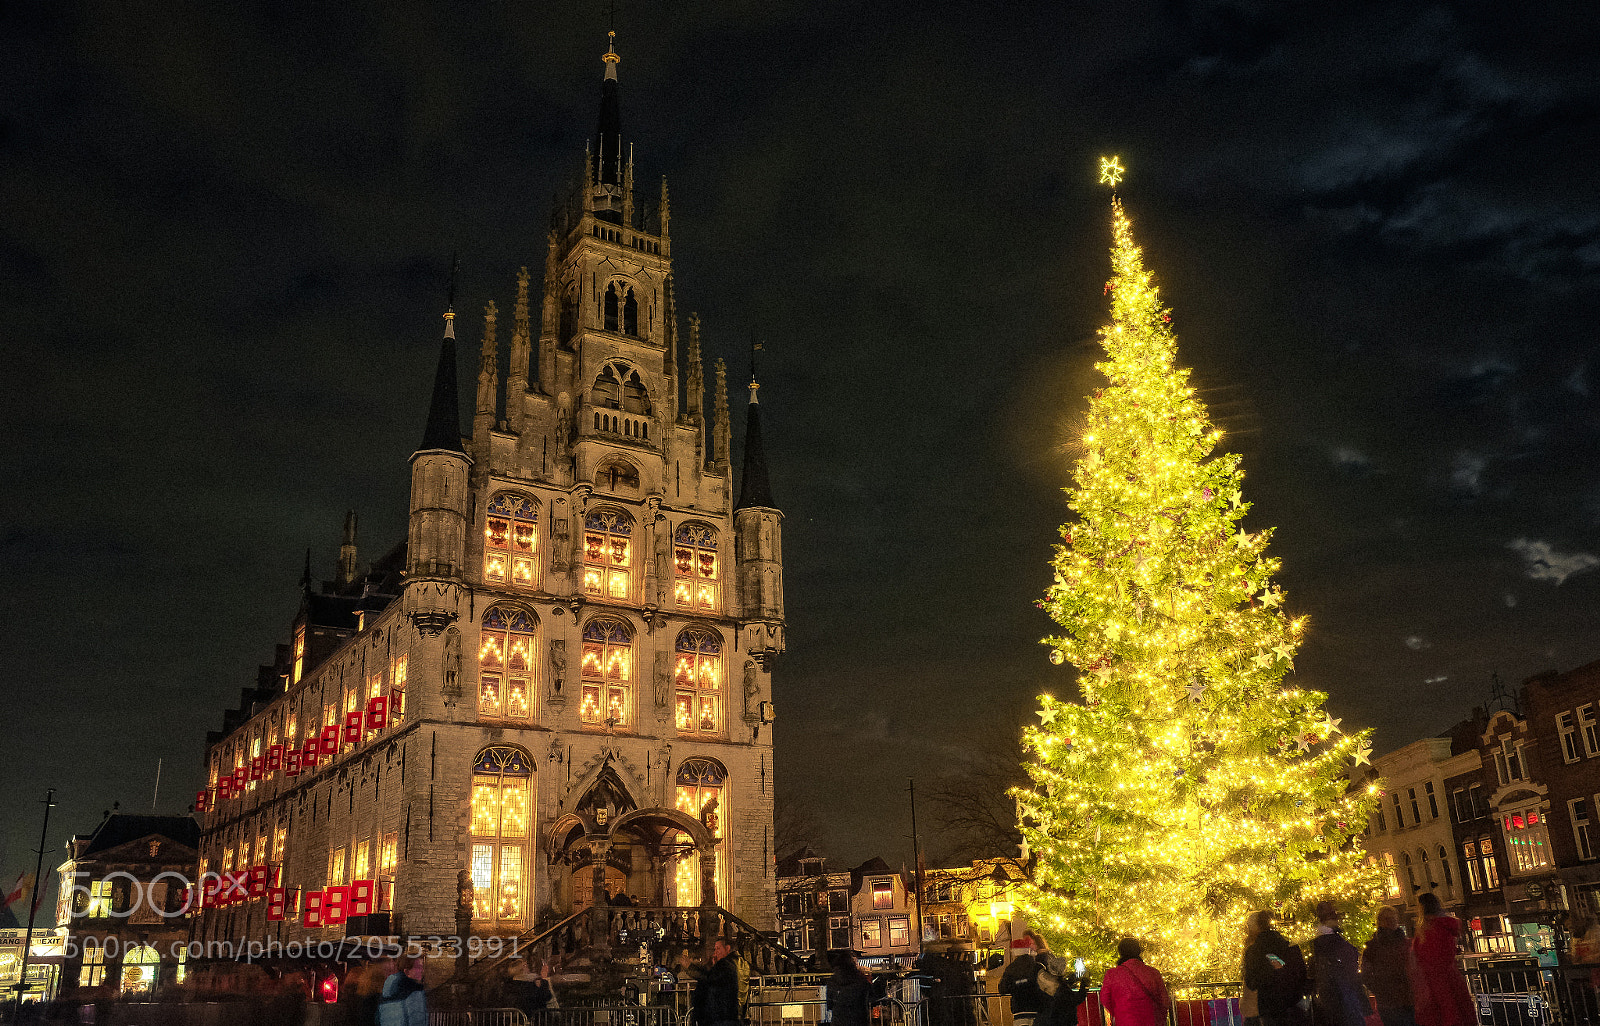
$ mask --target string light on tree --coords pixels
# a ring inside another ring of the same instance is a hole
[[[1323,709],[1325,695],[1287,682],[1306,621],[1283,610],[1283,592],[1271,581],[1280,564],[1266,552],[1272,531],[1245,531],[1240,458],[1220,451],[1221,436],[1176,360],[1176,337],[1120,202],[1113,199],[1111,321],[1101,330],[1107,385],[1091,395],[1082,451],[1067,492],[1075,520],[1064,528],[1044,606],[1063,631],[1048,640],[1052,655],[1077,668],[1081,703],[1041,697],[1040,726],[1025,730],[1030,785],[1014,791],[1028,848],[1039,860],[1023,907],[1057,950],[1083,956],[1100,971],[1113,963],[1116,941],[1127,934],[1142,938],[1155,961],[1176,980],[1228,979],[1238,969],[1246,914],[1272,907],[1292,937],[1310,934],[1315,903],[1328,898],[1341,905],[1353,933],[1362,934],[1381,886],[1377,869],[1353,840],[1365,827],[1377,791],[1349,784],[1348,770],[1371,752],[1368,732],[1343,733]],[[1115,187],[1125,172],[1113,156],[1101,160],[1101,182]]]

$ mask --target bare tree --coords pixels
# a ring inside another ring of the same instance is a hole
[[[776,860],[781,861],[808,847],[820,853],[824,833],[821,816],[816,807],[809,798],[791,795],[775,801],[773,822],[774,840],[773,848]]]
[[[927,791],[934,820],[941,829],[939,855],[946,862],[969,862],[976,859],[1004,858],[1019,861],[1022,836],[1016,823],[1016,806],[1008,791],[1027,782],[1019,723],[1010,716],[971,732],[960,760]]]

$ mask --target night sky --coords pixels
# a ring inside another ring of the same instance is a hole
[[[1098,156],[1116,152],[1131,171],[1121,190],[1202,395],[1244,461],[1250,530],[1273,525],[1291,612],[1311,616],[1297,681],[1329,692],[1332,714],[1376,728],[1379,751],[1444,729],[1485,698],[1493,672],[1508,682],[1600,658],[1600,359],[1593,328],[1600,307],[1600,19],[1592,3],[1286,3],[1257,0],[920,5],[773,1],[624,4],[616,18],[624,124],[646,196],[668,175],[680,316],[701,313],[708,350],[742,379],[751,335],[763,338],[763,425],[785,537],[789,647],[776,682],[779,792],[818,806],[838,860],[909,859],[905,788],[961,769],[984,726],[1022,719],[1040,690],[1071,696],[1072,675],[1046,661],[1041,597],[1106,306],[1108,195],[1095,179]],[[0,319],[5,335],[0,551],[6,672],[0,726],[0,874],[31,868],[43,788],[61,789],[50,843],[93,828],[106,807],[148,811],[159,757],[163,811],[185,809],[199,783],[203,738],[288,633],[307,546],[319,579],[332,577],[344,510],[360,511],[363,563],[404,537],[409,455],[421,436],[452,251],[460,250],[462,379],[470,384],[487,299],[508,317],[519,265],[540,273],[553,194],[570,186],[598,110],[607,19],[598,3],[167,3],[16,3],[0,16]]]

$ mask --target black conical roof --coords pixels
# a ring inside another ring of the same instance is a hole
[[[735,509],[756,508],[777,508],[771,493],[768,470],[762,440],[758,403],[753,402],[748,405],[747,425],[744,440],[744,448],[739,497]]]
[[[442,341],[425,432],[419,450],[443,450],[464,453],[461,443],[455,340],[448,334]]]

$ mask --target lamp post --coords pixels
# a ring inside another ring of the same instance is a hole
[[[42,860],[45,852],[50,810],[54,805],[53,797],[55,788],[50,788],[43,802],[45,809],[39,846],[36,850],[37,856],[35,877],[32,891],[28,921],[22,953],[18,982],[16,986],[17,993],[14,1018],[20,1018],[21,1005],[26,986],[26,973],[31,952],[31,940],[40,897],[40,889],[43,882],[42,875]]]

